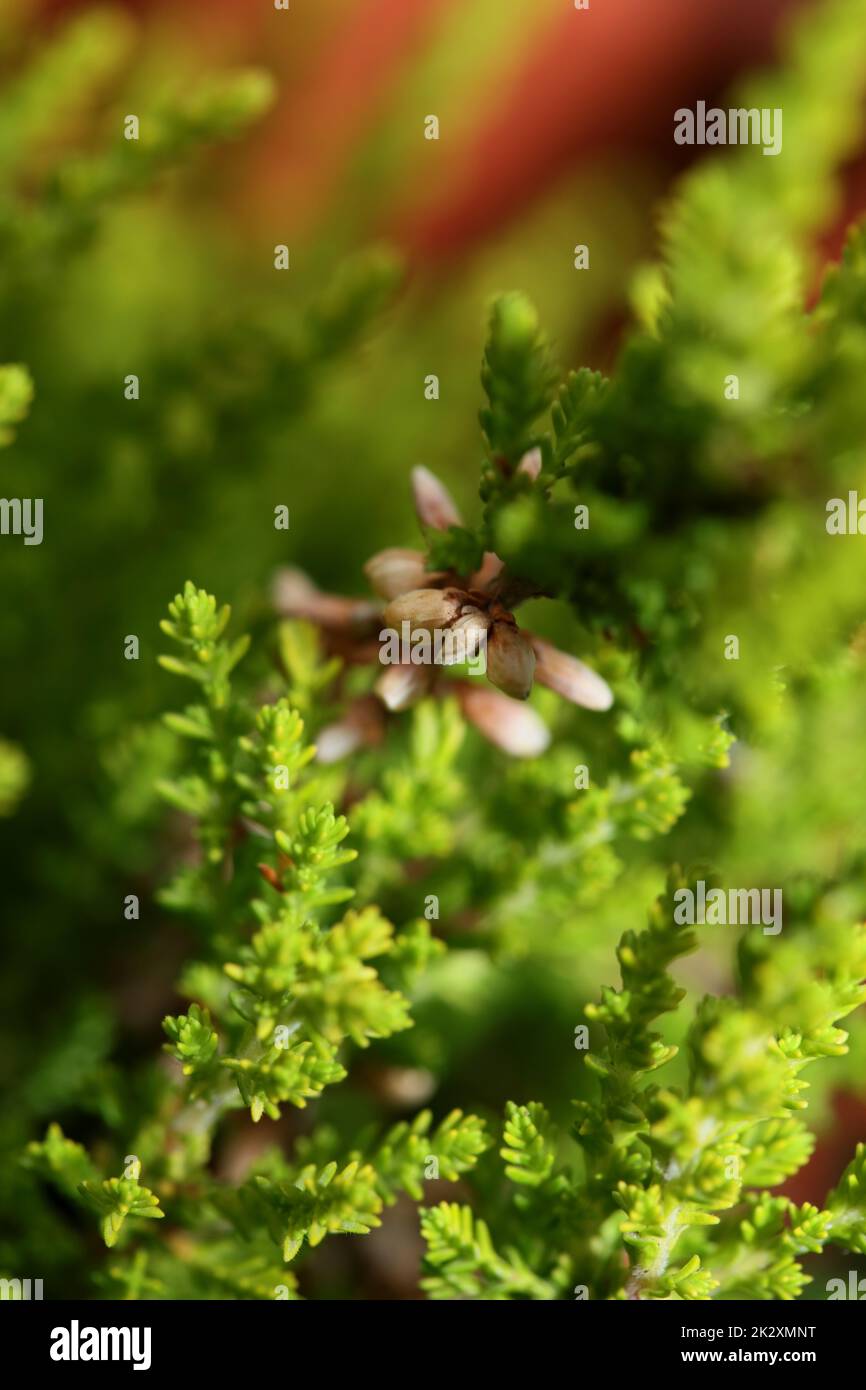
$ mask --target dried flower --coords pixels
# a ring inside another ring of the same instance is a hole
[[[384,717],[380,703],[368,695],[353,702],[342,719],[326,726],[320,730],[316,740],[316,758],[319,763],[330,764],[341,760],[360,748],[374,745],[381,742],[384,735]]]
[[[408,591],[429,587],[438,576],[426,571],[424,556],[420,551],[404,548],[389,548],[376,553],[364,566],[364,571],[374,592],[388,601]]]
[[[456,506],[447,490],[437,477],[425,467],[417,466],[412,471],[411,477],[415,507],[421,526],[446,531],[451,525],[459,526],[463,523]]]
[[[378,606],[373,602],[322,593],[303,571],[293,568],[281,568],[275,574],[272,586],[272,598],[275,609],[283,617],[303,618],[325,628],[362,630],[378,615]]]
[[[374,686],[375,693],[389,711],[397,712],[409,708],[420,700],[429,690],[432,676],[430,667],[401,663],[388,666],[377,680]]]
[[[513,620],[509,621],[500,620],[492,623],[488,636],[487,653],[487,678],[506,694],[518,700],[526,700],[531,691],[536,659],[531,643],[517,628]]]
[[[550,732],[542,719],[531,707],[486,686],[467,682],[458,685],[458,696],[463,714],[490,742],[512,757],[527,758],[539,756],[550,745]]]
[[[517,468],[517,473],[526,475],[533,481],[537,480],[542,468],[542,456],[540,448],[534,448],[526,453],[521,460]]]
[[[445,639],[431,664],[404,656],[386,667],[375,681],[374,693],[386,710],[397,712],[409,708],[425,696],[445,689],[436,675],[439,667],[477,661],[484,650],[488,680],[504,694],[499,697],[478,689],[474,681],[456,686],[465,716],[494,744],[515,756],[529,756],[547,746],[549,732],[536,714],[518,723],[512,710],[530,695],[534,678],[584,709],[607,710],[614,698],[606,682],[582,662],[518,627],[510,608],[517,599],[532,595],[509,577],[501,558],[488,550],[474,575],[428,571],[423,551],[395,546],[378,552],[363,566],[372,588],[385,602],[384,612],[374,603],[322,593],[300,570],[280,569],[274,583],[274,600],[281,615],[309,618],[328,633],[331,648],[350,664],[368,664],[382,655],[371,639],[383,626],[397,632],[440,634]],[[420,525],[439,530],[462,525],[462,519],[448,491],[428,469],[419,466],[412,471],[412,487]],[[371,730],[361,730],[355,716],[348,716],[319,735],[319,761],[333,761],[369,741]],[[534,480],[540,474],[542,459],[539,449],[525,452],[517,469]]]
[[[384,622],[387,627],[399,629],[403,622],[408,622],[412,631],[421,630],[432,632],[448,628],[460,615],[468,600],[466,595],[454,589],[444,589],[422,588],[405,592],[392,600],[387,606],[384,613]]]
[[[593,670],[575,657],[565,654],[541,638],[530,634],[529,639],[534,650],[536,660],[535,677],[538,681],[573,703],[589,709],[600,711],[608,710],[613,705],[613,694],[606,682]]]
[[[451,630],[457,637],[453,647],[454,653],[453,662],[462,662],[475,660],[483,650],[491,627],[490,616],[484,611],[471,604],[463,606],[461,614],[453,624]]]
[[[477,572],[471,577],[469,584],[470,590],[485,590],[492,586],[493,582],[500,577],[504,569],[504,562],[493,552],[487,550],[484,554],[481,566]]]

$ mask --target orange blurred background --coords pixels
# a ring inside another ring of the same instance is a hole
[[[444,122],[437,158],[422,162],[399,150],[356,231],[361,241],[382,234],[402,247],[410,264],[432,266],[467,257],[576,172],[623,156],[651,166],[662,183],[693,156],[671,140],[671,112],[700,98],[716,102],[739,73],[772,58],[783,20],[813,0],[591,0],[589,10],[576,11],[570,0],[504,0],[494,9],[482,0],[292,0],[289,12],[275,10],[269,0],[186,0],[182,8],[162,0],[124,0],[149,32],[195,54],[202,65],[256,63],[272,68],[281,86],[278,104],[261,131],[230,195],[239,213],[263,227],[290,219],[293,237],[314,236],[326,218],[338,216],[351,183],[346,174],[364,163],[364,152],[387,122],[421,120],[430,110]],[[866,206],[866,163],[861,159],[848,170],[846,217],[827,233],[827,251],[837,251],[843,225]],[[76,0],[46,0],[41,8],[46,22],[85,6]],[[458,43],[470,26],[483,37],[476,61],[469,65]],[[652,201],[660,187],[639,190]]]

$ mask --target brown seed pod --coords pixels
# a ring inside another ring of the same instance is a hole
[[[498,620],[492,623],[488,636],[487,651],[487,675],[489,680],[507,695],[519,700],[525,700],[531,691],[536,662],[535,654],[530,643],[513,622]]]

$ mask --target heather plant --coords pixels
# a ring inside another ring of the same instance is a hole
[[[166,717],[166,725],[192,748],[191,767],[161,787],[165,799],[193,820],[199,849],[198,862],[167,885],[162,901],[192,913],[202,922],[204,955],[186,967],[180,989],[192,999],[187,1013],[165,1019],[166,1049],[179,1065],[179,1085],[166,1079],[157,1087],[154,1110],[131,1141],[122,1176],[101,1176],[84,1150],[52,1125],[44,1142],[30,1145],[27,1163],[101,1213],[102,1239],[114,1248],[128,1222],[169,1217],[185,1230],[181,1259],[173,1236],[166,1251],[141,1249],[109,1266],[108,1290],[120,1297],[143,1285],[163,1297],[291,1297],[295,1277],[280,1265],[334,1232],[364,1234],[379,1223],[379,1212],[404,1188],[419,1196],[425,1163],[434,1162],[437,1176],[453,1179],[471,1167],[486,1144],[479,1120],[455,1110],[432,1129],[428,1111],[344,1153],[333,1135],[318,1130],[301,1142],[289,1163],[277,1147],[264,1153],[241,1186],[220,1185],[207,1172],[214,1134],[225,1112],[244,1105],[254,1121],[279,1119],[282,1106],[302,1107],[347,1075],[339,1056],[344,1043],[361,1048],[410,1026],[408,1002],[402,992],[436,948],[425,922],[410,923],[399,934],[374,906],[338,911],[354,894],[340,876],[357,852],[344,845],[350,830],[308,770],[315,749],[305,744],[303,719],[284,697],[257,707],[234,692],[233,672],[248,648],[248,639],[228,640],[229,609],[189,583],[161,626],[179,652],[160,658],[165,669],[194,682],[200,701]],[[240,930],[244,915],[258,921],[251,938]]]
[[[235,323],[156,358],[133,425],[101,379],[92,386],[93,440],[105,482],[126,478],[125,521],[204,493],[201,540],[168,538],[171,560],[209,585],[187,584],[168,607],[158,685],[142,659],[123,693],[89,707],[88,748],[100,750],[98,776],[67,812],[74,849],[40,855],[47,878],[87,905],[106,860],[121,881],[114,927],[136,978],[111,987],[144,1020],[121,1029],[96,988],[61,1019],[18,1088],[31,1139],[7,1181],[6,1208],[22,1212],[17,1247],[78,1290],[119,1298],[272,1298],[362,1296],[374,1278],[378,1226],[402,1230],[428,1298],[776,1300],[820,1294],[822,1279],[866,1254],[866,1169],[861,1145],[814,1201],[791,1195],[830,1119],[835,1090],[862,1091],[866,957],[862,787],[863,557],[857,538],[827,527],[832,502],[862,488],[865,232],[855,227],[816,296],[815,234],[837,202],[836,171],[855,145],[866,76],[862,3],[834,0],[794,35],[784,66],[737,98],[746,106],[785,108],[785,152],[770,161],[748,148],[703,162],[681,183],[662,220],[662,258],[633,277],[635,321],[612,371],[563,371],[533,303],[516,291],[494,298],[482,355],[478,501],[462,505],[426,466],[410,474],[421,543],[410,546],[392,497],[371,496],[366,581],[347,575],[331,503],[311,540],[273,530],[273,508],[294,495],[263,462],[288,417],[296,429],[342,353],[364,336],[395,278],[388,257],[356,260],[287,322],[263,294]],[[130,183],[130,151],[121,148],[65,169],[43,201],[14,209],[17,295],[42,284],[32,228],[71,254]],[[202,140],[233,133],[268,102],[267,83],[248,75],[162,114],[135,177],[149,178]],[[36,719],[32,745],[0,744],[0,812],[32,817],[27,768],[84,766],[55,724]],[[756,921],[680,920],[677,895],[700,885],[750,893],[772,885],[785,902],[780,932]],[[0,375],[0,431],[39,460],[40,378],[23,343],[18,366]],[[140,631],[148,657],[163,564],[111,597],[118,631]],[[383,663],[385,629],[418,641],[457,631],[466,661]],[[227,510],[250,495],[268,517],[209,584]],[[8,614],[9,641],[26,665],[42,636]],[[212,494],[202,484],[215,437],[231,447]],[[125,578],[139,574],[125,531],[113,542]],[[53,586],[74,568],[75,549],[47,562]],[[249,638],[210,593],[228,588]],[[167,446],[148,473],[141,440]],[[107,932],[85,950],[105,970]],[[270,592],[243,577],[276,566]],[[189,694],[159,719],[178,679]],[[395,529],[381,549],[378,502]],[[47,962],[63,955],[48,931]]]
[[[737,997],[703,999],[686,1034],[689,1080],[680,1087],[645,1079],[670,1064],[677,1051],[651,1026],[659,1016],[678,1007],[684,995],[667,969],[674,960],[698,947],[694,931],[675,925],[671,899],[681,878],[675,873],[642,932],[626,931],[617,947],[622,989],[604,988],[600,1003],[586,1007],[591,1030],[585,1062],[599,1082],[596,1096],[577,1103],[572,1132],[582,1159],[580,1171],[563,1159],[560,1133],[542,1104],[507,1105],[500,1152],[513,1196],[497,1203],[493,1234],[469,1206],[444,1202],[421,1215],[427,1246],[425,1289],[434,1298],[792,1299],[810,1282],[798,1258],[820,1252],[828,1241],[862,1255],[866,1249],[866,1148],[862,1143],[821,1207],[771,1192],[804,1165],[814,1141],[803,1120],[803,1068],[818,1059],[844,1054],[847,1034],[835,1024],[866,1000],[866,934],[862,926],[809,924],[781,949],[743,939]]]

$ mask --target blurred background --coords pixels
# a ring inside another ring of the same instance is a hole
[[[129,890],[150,901],[173,850],[152,784],[173,754],[151,721],[178,695],[156,664],[159,616],[187,577],[219,595],[253,631],[270,622],[269,585],[277,564],[298,564],[328,591],[363,594],[362,562],[382,546],[419,543],[407,485],[410,466],[423,462],[446,481],[468,516],[477,517],[479,365],[490,295],[516,287],[534,299],[563,367],[612,367],[628,320],[631,276],[656,251],[657,208],[697,152],[672,143],[673,110],[722,100],[741,75],[774,62],[788,22],[815,7],[807,0],[593,0],[585,12],[562,0],[294,0],[286,13],[265,0],[193,0],[109,5],[0,0],[0,363],[24,363],[35,383],[32,407],[1,456],[3,495],[45,498],[45,540],[39,548],[0,542],[0,793],[4,936],[0,1029],[3,1268],[37,1260],[71,1294],[83,1288],[91,1233],[58,1225],[56,1212],[24,1183],[13,1156],[54,1117],[83,1140],[117,1115],[119,1071],[152,1058],[188,939],[154,906],[139,925],[123,922],[120,903]],[[443,1102],[492,1107],[533,1095],[562,1107],[573,1090],[573,1056],[552,1064],[551,1037],[572,1032],[582,1002],[610,972],[610,947],[623,926],[639,926],[665,858],[686,843],[631,862],[628,882],[547,956],[524,945],[458,980],[451,1015],[431,1005],[428,1035],[452,1029],[451,1051],[435,1055]],[[139,185],[111,163],[124,116],[171,112],[227,70],[270,73],[274,91],[249,79],[237,123],[229,109],[179,129],[165,116],[165,153]],[[822,1099],[824,1140],[799,1196],[818,1200],[863,1130],[863,1108],[853,1079]],[[866,149],[848,160],[816,241],[815,264],[838,255],[846,225],[866,208]],[[391,1246],[369,1242],[363,1285],[375,1297],[413,1296],[416,1247],[411,1236]],[[731,831],[731,863],[747,863],[756,835],[772,833],[755,798]],[[591,275],[574,274],[574,244],[591,246]],[[140,663],[121,659],[126,634],[140,636]],[[277,503],[291,507],[290,535],[272,527]],[[393,1069],[417,1072],[419,1055],[394,1053]],[[711,815],[698,813],[697,850],[710,841]],[[291,270],[274,272],[275,245],[290,247]],[[140,400],[124,400],[124,377],[139,375]],[[844,803],[854,817],[863,784],[851,782]],[[440,399],[425,400],[424,378],[439,375]],[[439,140],[423,138],[427,116],[439,118]],[[326,1272],[323,1286],[339,1290],[347,1274]],[[367,1089],[381,1100],[383,1077],[372,1075]]]

